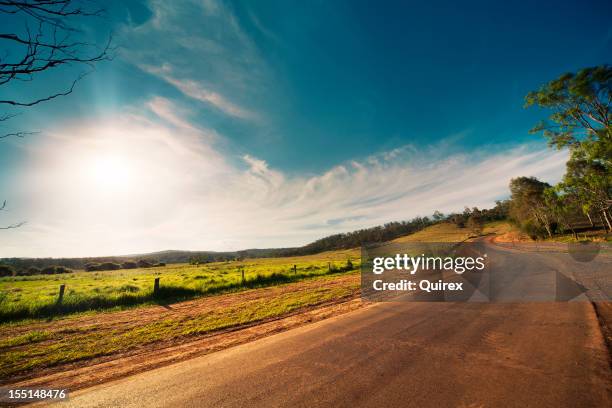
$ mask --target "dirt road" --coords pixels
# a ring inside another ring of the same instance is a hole
[[[74,393],[66,406],[161,407],[315,406],[490,407],[595,407],[612,406],[612,375],[608,354],[593,306],[590,302],[532,302],[542,285],[551,284],[549,277],[540,277],[532,287],[522,278],[526,265],[509,257],[512,250],[491,246],[491,257],[504,264],[505,282],[524,296],[527,303],[426,303],[404,302],[383,303],[222,351]],[[541,262],[544,268],[551,261],[557,270],[564,268],[564,263],[543,254],[527,262]]]

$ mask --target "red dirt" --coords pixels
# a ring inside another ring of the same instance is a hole
[[[87,387],[216,351],[251,341],[305,324],[357,309],[364,305],[357,291],[353,296],[301,309],[296,312],[276,318],[211,333],[188,339],[176,339],[152,343],[132,351],[62,365],[24,374],[0,383],[8,383],[12,386],[27,387],[41,387],[50,386],[74,390]],[[281,295],[282,293],[310,290],[319,287],[345,286],[359,281],[359,275],[348,275],[330,279],[320,279],[205,298],[164,306],[143,307],[119,312],[96,314],[5,328],[0,338],[12,337],[32,330],[65,331],[67,336],[71,330],[121,331],[150,322],[181,316],[193,316],[233,306],[238,303]]]

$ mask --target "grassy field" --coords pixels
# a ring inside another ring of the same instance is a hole
[[[355,296],[359,291],[359,278],[357,272],[353,271],[343,275],[323,276],[292,284],[209,297],[175,305],[171,308],[157,307],[130,309],[123,312],[73,315],[58,320],[31,322],[26,325],[6,325],[0,333],[0,383],[5,382],[15,375],[76,362],[84,363],[93,358],[133,352],[143,352],[146,347],[159,348],[188,341],[198,336],[225,329],[282,316],[301,309]]]
[[[359,268],[360,258],[359,249],[332,251],[307,256],[280,258],[264,258],[212,263],[197,265],[178,264],[151,268],[92,272],[78,271],[66,274],[7,277],[0,278],[0,324],[33,319],[54,317],[76,313],[119,310],[136,306],[172,303],[197,297],[293,282],[346,271],[347,262],[350,258],[355,269]],[[470,230],[447,223],[442,223],[405,237],[398,238],[395,242],[453,242],[465,240],[474,234]],[[66,287],[62,304],[57,303],[59,288],[63,283]],[[153,294],[154,278],[160,278],[160,292]],[[244,281],[241,277],[244,269]]]
[[[441,223],[429,227],[413,234],[398,238],[392,241],[397,243],[410,242],[430,242],[434,243],[439,242],[459,242],[465,240],[474,235],[468,228],[458,228],[455,224],[445,223]]]
[[[291,282],[324,275],[333,274],[346,270],[347,260],[351,260],[356,269],[359,265],[359,252],[355,250],[328,252],[310,256],[282,258],[265,258],[194,265],[179,264],[153,268],[94,272],[79,271],[67,274],[6,277],[0,278],[0,323],[31,318],[41,318],[95,310],[104,310],[150,304],[170,303],[195,297]],[[65,295],[61,304],[57,303],[60,284],[66,284]],[[160,292],[153,294],[154,278],[160,278]],[[241,276],[244,269],[244,282]]]

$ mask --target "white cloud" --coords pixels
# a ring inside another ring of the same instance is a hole
[[[231,117],[245,119],[257,119],[258,115],[243,105],[250,105],[258,97],[259,87],[264,81],[266,66],[256,47],[240,26],[231,9],[216,0],[173,2],[152,0],[148,3],[154,17],[140,26],[125,26],[122,32],[122,42],[126,44],[122,57],[140,68],[166,81],[186,96],[206,104]]]
[[[177,88],[184,94],[192,98],[212,105],[218,109],[229,115],[244,119],[248,119],[256,116],[253,113],[230,102],[221,94],[204,89],[198,82],[191,80],[180,80],[167,75],[160,75],[163,79]]]
[[[155,98],[148,105],[150,112],[132,112],[111,120],[75,122],[58,128],[28,150],[28,160],[18,173],[18,190],[11,192],[14,220],[27,219],[27,226],[0,234],[0,256],[77,256],[131,253],[167,249],[199,249],[216,250],[301,245],[325,235],[433,213],[436,209],[445,212],[460,210],[465,206],[487,207],[508,194],[508,179],[522,175],[538,177],[553,183],[563,172],[566,153],[524,146],[494,153],[478,151],[467,154],[454,154],[404,147],[370,157],[341,164],[312,177],[294,177],[272,168],[262,159],[247,155],[237,162],[226,157],[216,148],[208,130],[195,128],[167,99]]]

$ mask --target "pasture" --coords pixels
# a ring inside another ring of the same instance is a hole
[[[262,287],[344,272],[359,267],[359,250],[327,252],[315,255],[283,258],[263,258],[211,263],[197,265],[177,264],[160,267],[89,272],[79,271],[64,274],[4,277],[0,278],[0,323],[32,318],[42,318],[75,313],[117,309],[139,305],[170,303],[195,297]],[[65,284],[65,293],[61,303],[57,302],[61,284]],[[157,293],[152,292],[155,278],[160,278],[160,287]],[[354,268],[347,268],[349,258]]]

